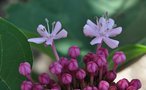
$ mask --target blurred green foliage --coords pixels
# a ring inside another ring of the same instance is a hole
[[[83,27],[86,22],[87,19],[91,19],[95,22],[95,16],[102,16],[106,10],[107,11],[109,12],[109,16],[115,19],[117,26],[122,26],[123,28],[123,33],[116,38],[116,39],[120,40],[120,46],[122,46],[128,44],[134,44],[138,42],[142,39],[145,38],[146,30],[145,31],[146,25],[145,26],[146,20],[146,16],[145,18],[146,10],[146,1],[144,0],[60,0],[30,0],[29,2],[25,3],[20,3],[10,6],[7,10],[7,19],[12,22],[25,31],[27,31],[31,33],[36,33],[36,29],[37,25],[41,23],[45,24],[44,18],[48,18],[51,22],[59,20],[62,22],[63,26],[69,33],[69,38],[62,41],[57,42],[57,47],[63,49],[58,49],[62,54],[66,54],[67,52],[67,48],[71,45],[75,44],[80,46],[83,51],[83,55],[87,51],[93,51],[94,47],[89,44],[89,43],[91,39],[88,38],[83,35],[82,31]],[[61,42],[66,43],[66,45],[62,46]],[[73,39],[74,42],[70,43]]]

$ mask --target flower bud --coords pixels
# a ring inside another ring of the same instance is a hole
[[[59,62],[63,67],[67,65],[68,65],[69,62],[67,58],[63,57],[61,57],[59,61]]]
[[[31,90],[44,90],[43,86],[37,83],[36,82],[33,86],[33,89]]]
[[[72,76],[70,74],[66,73],[62,75],[62,83],[65,84],[70,84],[72,81]]]
[[[21,63],[19,67],[19,73],[22,75],[26,76],[30,74],[31,72],[31,67],[29,63],[27,62],[23,62],[25,63]]]
[[[97,57],[97,55],[93,53],[89,52],[91,53],[88,53],[88,54],[84,56],[83,60],[86,65],[89,61],[94,61]]]
[[[135,89],[137,88],[133,86],[129,86],[126,90],[137,90],[139,89]]]
[[[126,59],[126,57],[124,53],[120,51],[118,52],[116,52],[113,57],[113,62],[118,65],[119,64],[123,63]]]
[[[140,89],[142,85],[141,84],[140,80],[136,79],[134,79],[130,82],[130,86],[133,86],[137,88],[135,89]]]
[[[93,85],[92,90],[98,90],[98,88],[94,86]]]
[[[98,68],[97,64],[93,61],[91,61],[87,63],[87,71],[90,73],[95,73],[96,72]]]
[[[68,55],[72,58],[75,58],[80,55],[80,50],[78,46],[71,46],[68,51]]]
[[[92,90],[92,87],[91,86],[87,86],[82,90]]]
[[[50,82],[50,78],[48,74],[46,73],[41,73],[43,74],[39,75],[39,82],[42,84],[49,84]]]
[[[51,64],[49,68],[50,72],[54,74],[60,74],[62,71],[62,65],[60,63],[56,62],[55,62]]]
[[[99,48],[97,52],[97,55],[100,55],[105,57],[106,59],[109,54],[107,49],[105,48]]]
[[[110,85],[109,90],[117,90],[117,87],[115,86],[111,86]]]
[[[107,64],[106,65],[107,62],[104,56],[98,55],[96,61],[95,59],[96,64],[100,67],[106,66]]]
[[[76,59],[71,59],[68,65],[69,70],[72,71],[76,71],[78,68],[78,63]]]
[[[114,81],[117,75],[115,71],[108,71],[106,74],[106,80],[110,82]]]
[[[51,87],[51,90],[61,90],[61,87],[59,85],[55,83],[55,85],[54,83]]]
[[[109,88],[109,83],[106,81],[102,81],[104,80],[100,81],[98,88],[99,86],[99,90],[108,90]]]
[[[76,73],[76,78],[80,80],[82,80],[86,77],[86,73],[83,69],[79,69]]]
[[[32,82],[28,81],[23,81],[21,85],[21,90],[32,90],[32,86],[33,86]]]
[[[117,82],[117,86],[120,90],[124,90],[129,86],[128,82],[129,83],[127,79],[122,79]]]

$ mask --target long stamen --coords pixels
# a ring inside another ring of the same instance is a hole
[[[54,21],[52,24],[52,32],[53,32],[55,25],[56,22]]]
[[[47,24],[47,30],[50,35],[50,33],[49,22],[50,21],[46,18],[45,20]]]

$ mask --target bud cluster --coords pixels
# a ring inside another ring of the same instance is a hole
[[[58,81],[53,80],[47,73],[43,73],[38,76],[38,82],[33,81],[33,80],[31,77],[31,67],[29,63],[25,62],[20,64],[19,70],[20,74],[26,77],[28,79],[24,81],[23,81],[21,86],[21,90],[137,90],[141,88],[141,84],[140,80],[136,79],[129,81],[128,80],[124,78],[120,80],[117,82],[113,81],[116,79],[117,75],[116,70],[119,64],[123,63],[126,59],[126,57],[124,53],[120,51],[121,52],[115,52],[115,54],[113,56],[113,62],[114,64],[113,69],[109,70],[108,65],[107,59],[109,54],[107,49],[103,48],[99,48],[96,53],[91,52],[87,54],[83,57],[83,61],[85,65],[85,67],[80,68],[78,62],[78,56],[80,55],[80,51],[79,47],[75,46],[73,46],[69,48],[68,53],[69,58],[63,57],[59,59],[61,60],[52,63],[49,67],[48,70],[53,74],[57,76],[58,80]]]

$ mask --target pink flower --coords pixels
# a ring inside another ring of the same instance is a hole
[[[99,86],[99,90],[108,90],[109,88],[109,83],[106,81],[100,81],[98,88]]]
[[[129,85],[129,83],[127,79],[122,79],[118,81],[117,84],[118,88],[121,90],[125,90]]]
[[[70,74],[66,73],[65,72],[62,76],[62,83],[65,84],[70,84],[72,81],[72,76]]]
[[[109,47],[113,49],[114,48],[118,47],[119,41],[108,38],[110,37],[114,37],[121,33],[122,32],[122,28],[121,27],[113,28],[115,23],[113,19],[109,18],[110,19],[104,19],[106,18],[102,17],[98,20],[100,21],[97,21],[97,24],[93,23],[91,20],[87,20],[87,24],[84,26],[84,30],[83,31],[85,35],[85,36],[96,37],[89,43],[92,45],[103,43],[101,42],[104,41]]]
[[[41,84],[37,83],[36,82],[33,86],[33,89],[31,90],[44,90],[43,86]]]
[[[76,78],[80,80],[82,80],[86,77],[86,73],[83,69],[79,69],[76,73]]]
[[[118,65],[119,64],[123,63],[126,59],[126,57],[124,53],[120,51],[118,52],[116,52],[113,57],[113,62]]]
[[[22,75],[26,76],[30,74],[31,72],[31,67],[29,63],[27,62],[23,62],[25,63],[21,63],[19,67],[19,73]]]
[[[71,46],[68,51],[68,55],[72,58],[75,58],[80,55],[80,50],[78,46]]]
[[[78,63],[76,59],[71,59],[68,65],[69,70],[72,71],[76,71],[77,70],[79,66],[78,67]]]
[[[47,45],[52,45],[53,41],[54,40],[67,37],[67,31],[65,29],[61,29],[62,27],[60,22],[58,20],[53,27],[52,31],[50,34],[49,25],[48,28],[48,32],[46,28],[44,28],[46,27],[40,24],[37,29],[37,31],[40,35],[42,37],[35,38],[31,38],[27,40],[30,42],[32,42],[38,44],[45,43]]]
[[[49,68],[50,72],[54,74],[60,74],[62,72],[62,68],[63,68],[61,64],[59,62],[55,62],[53,63],[49,66]]]
[[[21,90],[32,90],[32,86],[33,86],[32,82],[28,81],[23,81],[21,85]]]
[[[41,73],[43,74],[39,75],[39,82],[42,84],[49,84],[50,82],[50,78],[48,74],[46,73]]]
[[[130,85],[136,87],[136,89],[140,89],[142,85],[141,84],[140,80],[136,79],[132,79],[134,80],[131,80]]]
[[[97,64],[93,61],[91,61],[87,63],[87,71],[90,73],[95,73],[96,72],[98,68]]]

